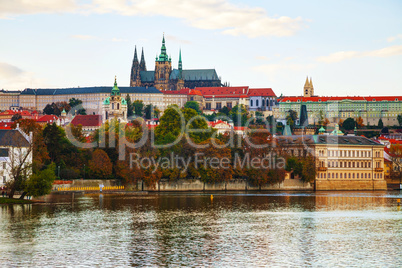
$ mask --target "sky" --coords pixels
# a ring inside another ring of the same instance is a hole
[[[143,47],[148,70],[154,70],[155,56],[159,54],[163,33],[166,41],[167,53],[171,55],[173,68],[177,68],[180,48],[182,52],[183,69],[204,69],[215,68],[222,81],[234,86],[265,87],[272,88],[277,95],[300,96],[307,76],[312,79],[316,95],[326,96],[389,95],[402,95],[402,1],[343,0],[331,1],[313,0],[309,1],[289,0],[276,1],[258,0],[50,0],[0,0],[0,89],[11,90],[22,90],[26,88],[53,88],[95,86],[112,86],[116,75],[119,86],[128,86],[135,45],[139,53]]]

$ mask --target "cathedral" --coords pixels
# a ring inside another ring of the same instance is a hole
[[[196,87],[218,87],[222,86],[221,81],[217,74],[215,69],[193,69],[183,70],[182,66],[181,49],[179,53],[178,69],[172,69],[172,61],[166,52],[165,39],[163,35],[161,51],[160,55],[155,58],[155,71],[147,71],[143,48],[142,50],[140,63],[138,60],[136,47],[134,53],[134,57],[131,70],[130,83],[130,87],[154,87],[161,91],[174,90],[179,90],[185,87],[192,89]]]

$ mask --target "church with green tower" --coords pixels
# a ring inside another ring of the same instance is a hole
[[[155,71],[148,71],[146,67],[143,48],[142,50],[140,63],[138,60],[136,46],[134,52],[134,57],[131,70],[130,83],[130,87],[154,87],[162,91],[175,90],[179,90],[185,87],[192,89],[196,87],[217,87],[222,86],[221,81],[217,74],[215,69],[191,69],[183,70],[182,65],[181,49],[179,53],[178,69],[174,69],[172,66],[172,62],[171,57],[169,57],[166,51],[165,39],[163,35],[160,55],[155,58]]]

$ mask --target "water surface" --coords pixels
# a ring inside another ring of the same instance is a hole
[[[402,198],[400,191],[388,192],[336,192],[302,193],[265,192],[259,193],[213,193],[213,199],[210,194],[152,194],[140,196],[98,194],[74,196],[68,195],[54,195],[49,199],[55,204],[11,205],[0,206],[0,264],[11,267],[100,266],[211,266],[219,267],[248,266],[379,266],[402,267],[402,209],[397,206],[397,198]]]

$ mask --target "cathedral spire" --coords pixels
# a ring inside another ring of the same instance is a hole
[[[134,57],[133,62],[138,62],[138,60],[136,47],[135,45]]]
[[[312,79],[310,76],[310,80],[309,84],[311,88],[313,88]]]
[[[178,64],[179,74],[179,79],[182,79],[182,63],[181,52],[181,48],[179,51],[179,60]]]
[[[306,81],[304,87],[308,87],[309,85],[308,75],[307,77],[306,75]]]
[[[167,56],[165,42],[164,33],[163,35],[161,50],[161,55],[160,53],[158,61],[162,62],[164,61],[168,61],[169,59],[168,54]]]
[[[141,57],[140,66],[140,71],[146,71],[147,69],[146,70],[146,65],[144,55],[144,51],[142,47]]]

